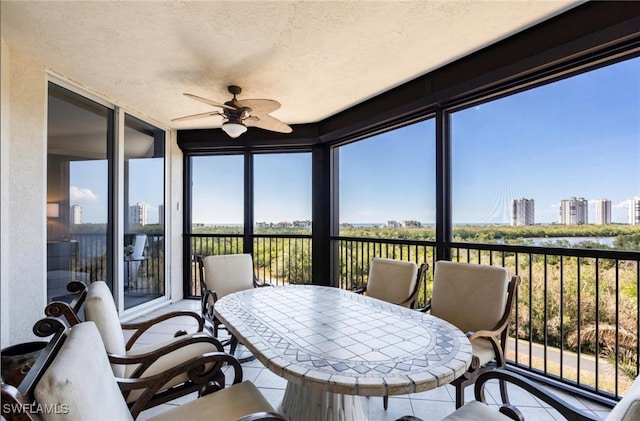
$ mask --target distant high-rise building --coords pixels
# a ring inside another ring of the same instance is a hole
[[[83,209],[82,206],[78,205],[71,205],[70,208],[71,219],[70,223],[73,224],[82,224]]]
[[[629,200],[628,219],[628,223],[632,225],[640,225],[640,196],[637,196]]]
[[[520,226],[535,225],[535,203],[534,199],[521,198],[512,200],[511,209],[511,226]]]
[[[135,205],[131,205],[129,208],[129,225],[147,225],[148,221],[147,216],[148,218],[148,204],[141,202],[139,202]]]
[[[596,224],[601,225],[606,225],[611,224],[611,201],[607,199],[599,199],[601,200],[596,200],[595,204],[596,218]]]
[[[160,225],[164,224],[164,205],[162,204],[160,204],[158,208],[158,224]]]
[[[587,224],[588,222],[588,203],[586,199],[573,197],[570,199],[561,201],[560,206],[560,224],[568,225]]]

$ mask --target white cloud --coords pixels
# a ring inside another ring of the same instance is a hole
[[[81,188],[74,186],[70,186],[70,199],[72,203],[94,203],[98,202],[98,196],[91,189],[85,188]]]

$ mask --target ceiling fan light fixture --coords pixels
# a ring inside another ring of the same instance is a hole
[[[222,128],[231,138],[236,138],[243,134],[243,133],[247,131],[247,127],[244,124],[236,122],[232,122],[228,121],[228,122],[223,123]]]

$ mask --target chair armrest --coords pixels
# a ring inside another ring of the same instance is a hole
[[[217,365],[217,372],[225,364],[234,367],[234,378],[231,384],[241,383],[243,374],[241,365],[236,358],[229,354],[222,352],[211,352],[193,358],[176,365],[162,372],[151,376],[134,378],[117,378],[119,387],[126,399],[132,390],[142,390],[140,395],[130,408],[131,414],[135,420],[141,411],[150,407],[156,406],[158,403],[154,401],[163,399],[160,391],[162,387],[175,377],[186,373],[190,381],[205,388],[210,382],[212,378],[211,373],[204,373],[204,368],[206,364],[213,364]],[[221,386],[224,387],[224,379]]]
[[[57,333],[65,331],[70,326],[64,318],[50,316],[44,318],[37,321],[36,322],[33,327],[32,330],[35,335],[39,337],[47,337]]]
[[[530,380],[522,376],[504,369],[494,369],[482,373],[476,380],[474,392],[476,400],[486,403],[484,389],[487,381],[493,379],[502,380],[520,387],[552,407],[568,420],[577,421],[595,421],[599,419],[571,405],[557,396],[542,388]],[[504,411],[501,407],[501,412],[509,416],[508,412],[514,408],[510,405],[503,407]]]
[[[108,353],[110,363],[127,365],[134,364],[140,364],[133,372],[130,377],[133,378],[143,377],[145,372],[156,360],[165,355],[187,346],[198,343],[210,343],[220,352],[224,352],[223,346],[219,340],[207,334],[203,334],[180,338],[154,350],[145,353],[130,355],[121,355]]]
[[[265,282],[263,283],[259,283],[257,279],[254,277],[253,283],[255,288],[266,287],[273,287],[273,285],[269,283]]]
[[[70,304],[60,301],[54,301],[47,304],[44,311],[47,316],[54,317],[63,317],[70,326],[76,325],[81,322],[76,313],[73,309]]]
[[[414,310],[422,312],[427,312],[431,310],[431,300],[429,300],[425,305],[424,307],[417,308]]]
[[[366,286],[361,287],[353,290],[351,291],[358,294],[364,294],[366,291]]]
[[[74,297],[70,304],[70,306],[77,315],[84,302],[86,298],[88,292],[88,288],[86,284],[80,281],[74,281],[69,282],[66,287],[68,291],[74,295]]]
[[[237,419],[236,421],[287,421],[282,415],[276,413],[270,412],[257,412],[259,413],[250,414]]]
[[[510,321],[513,304],[516,290],[520,283],[522,279],[517,275],[513,275],[508,285],[508,291],[507,289],[508,298],[507,302],[505,306],[505,311],[502,317],[491,331],[496,332],[500,335],[508,326]]]
[[[66,289],[71,293],[75,295],[70,304],[63,301],[54,301],[47,304],[44,311],[46,316],[57,317],[64,317],[68,323],[68,324],[72,326],[81,322],[78,316],[78,314],[86,298],[87,292],[88,291],[87,287],[83,282],[77,281],[72,281],[67,284]]]
[[[172,318],[179,317],[193,317],[198,323],[198,328],[197,332],[202,332],[204,328],[204,319],[196,313],[191,311],[173,311],[145,321],[134,323],[122,323],[121,326],[123,330],[137,330],[129,339],[126,344],[125,349],[130,350],[135,343],[140,337],[145,332],[154,325]]]
[[[481,339],[489,342],[492,346],[495,357],[497,363],[499,367],[504,367],[504,352],[500,340],[499,336],[502,332],[500,331],[478,330],[480,331],[470,331],[465,333],[470,342]]]

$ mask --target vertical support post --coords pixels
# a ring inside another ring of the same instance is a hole
[[[331,249],[332,217],[332,209],[335,205],[332,199],[332,190],[331,186],[333,178],[332,174],[331,151],[329,145],[317,144],[312,147],[312,219],[313,223],[312,232],[312,283],[320,285],[331,285],[335,282],[333,278],[331,269],[333,265]]]
[[[254,216],[254,155],[247,147],[244,152],[244,196],[245,200],[244,207],[244,221],[243,252],[246,253],[253,254]]]
[[[452,224],[451,172],[451,147],[450,124],[449,114],[439,108],[436,113],[436,213],[436,260],[451,260]]]
[[[193,295],[191,282],[192,278],[192,251],[191,236],[187,234],[192,234],[192,217],[191,213],[192,193],[192,167],[191,156],[186,153],[183,156],[183,200],[182,198],[183,227],[183,297],[189,297]]]

